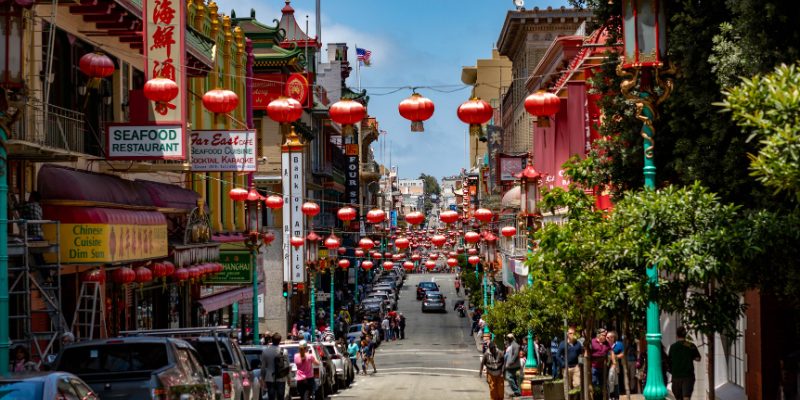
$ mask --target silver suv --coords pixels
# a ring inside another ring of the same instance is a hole
[[[294,357],[299,351],[299,342],[285,342],[279,346],[286,351],[290,362],[292,365],[292,369],[290,375],[290,386],[292,396],[297,396],[297,382],[296,380],[297,368],[294,362]],[[317,399],[324,399],[328,393],[327,394],[326,387],[329,380],[324,365],[314,365],[313,369],[316,391],[314,398]],[[309,353],[322,363],[322,358],[320,354],[317,354],[315,346],[309,345],[308,348]]]

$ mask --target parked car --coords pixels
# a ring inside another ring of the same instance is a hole
[[[8,377],[0,378],[0,397],[4,400],[36,400],[69,399],[94,400],[99,399],[91,387],[75,375],[65,372],[56,371],[54,372],[36,372],[21,374],[13,374]]]
[[[370,321],[382,320],[385,315],[387,311],[386,306],[383,299],[377,298],[370,298],[362,301],[361,306],[362,313],[362,317]]]
[[[195,349],[187,342],[179,339],[163,337],[121,337],[117,338],[88,341],[71,345],[62,350],[54,364],[55,370],[68,372],[77,376],[87,383],[100,399],[170,399],[178,397],[182,394],[189,394],[198,400],[211,400],[215,398],[214,379],[199,361],[199,356]]]
[[[314,347],[316,354],[320,355],[320,360],[326,370],[326,378],[325,383],[327,392],[331,394],[338,392],[338,387],[335,375],[336,370],[331,356],[332,356],[321,342],[312,342],[309,347]]]
[[[292,396],[297,396],[297,384],[296,380],[297,368],[294,362],[294,357],[299,351],[299,342],[285,342],[279,346],[286,351],[290,362],[292,365],[292,370],[290,374],[290,392]],[[313,371],[316,387],[315,399],[324,399],[326,395],[330,393],[327,389],[327,385],[328,377],[324,365],[313,365]],[[317,351],[314,346],[309,346],[308,351],[318,359],[321,359]]]
[[[214,378],[216,384],[221,390],[221,400],[254,400],[258,397],[250,397],[260,392],[260,388],[253,388],[252,373],[244,361],[238,354],[238,344],[230,338],[224,335],[214,335],[212,336],[201,336],[184,338],[195,348],[200,356],[200,361],[209,371]]]
[[[439,287],[436,282],[428,281],[424,281],[417,284],[416,299],[421,301],[424,297],[426,291],[439,291]]]
[[[365,299],[365,301],[372,299],[379,299],[384,302],[385,307],[386,305],[386,310],[390,311],[396,309],[396,300],[392,297],[386,292],[378,291],[373,291],[369,293]]]
[[[424,313],[428,311],[437,311],[446,313],[447,311],[445,300],[446,300],[446,296],[439,292],[427,291],[422,301],[421,310]]]
[[[355,340],[357,341],[361,339],[363,324],[353,324],[348,327],[347,338],[348,343],[351,341]]]
[[[343,389],[349,387],[355,377],[353,366],[348,357],[345,349],[341,348],[340,345],[334,342],[322,342],[330,356],[335,368],[335,376],[338,388]]]
[[[266,387],[264,382],[260,381],[261,371],[261,354],[265,346],[241,346],[241,350],[247,361],[255,376],[259,377],[260,387]],[[287,379],[285,383],[285,400],[291,400],[291,394],[290,379]]]
[[[396,301],[399,297],[398,292],[394,289],[388,286],[376,286],[369,292],[371,293],[380,292],[387,293],[390,297]]]

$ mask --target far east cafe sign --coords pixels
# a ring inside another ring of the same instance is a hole
[[[184,68],[186,61],[184,44],[185,20],[185,3],[177,0],[144,0],[143,5],[143,43],[145,80],[159,77],[173,80],[178,86],[179,92],[175,99],[168,102],[156,102],[148,101],[148,121],[125,125],[115,124],[107,127],[107,157],[111,159],[167,159],[182,160],[186,158],[186,134],[185,130],[186,112],[185,96],[186,92],[186,80]]]

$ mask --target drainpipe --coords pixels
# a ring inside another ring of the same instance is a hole
[[[9,372],[9,353],[10,349],[9,330],[9,299],[8,276],[8,234],[7,195],[8,191],[7,172],[7,151],[5,147],[8,137],[9,129],[2,123],[5,115],[0,115],[0,150],[0,376],[8,376]]]

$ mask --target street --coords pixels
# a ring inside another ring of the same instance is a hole
[[[407,318],[406,339],[381,343],[376,356],[377,374],[365,376],[359,374],[353,387],[331,397],[338,398],[425,399],[440,399],[457,397],[462,400],[487,398],[488,387],[484,380],[477,375],[480,359],[473,340],[469,335],[469,318],[460,318],[452,309],[454,302],[463,297],[456,296],[453,284],[454,274],[410,274],[401,290],[399,309]],[[420,302],[415,299],[416,283],[427,280],[435,280],[447,297],[448,312],[444,314],[428,313],[423,314],[420,309]]]

